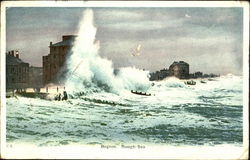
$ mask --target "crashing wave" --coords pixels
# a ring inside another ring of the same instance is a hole
[[[123,90],[146,90],[150,87],[150,83],[147,76],[149,72],[130,67],[124,68],[120,68],[118,73],[114,74],[115,70],[114,70],[112,61],[104,58],[100,57],[99,52],[99,41],[95,41],[96,30],[97,30],[93,23],[93,11],[89,9],[84,12],[83,18],[80,24],[80,28],[76,39],[70,55],[67,58],[66,66],[67,70],[67,78],[65,82],[65,85],[69,93],[72,94],[84,91],[89,93],[96,92],[102,92],[100,91],[110,92],[118,94]]]

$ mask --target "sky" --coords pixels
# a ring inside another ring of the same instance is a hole
[[[92,8],[94,12],[94,23],[97,29],[96,40],[100,40],[100,47],[99,54],[104,57],[113,61],[114,68],[133,66],[140,69],[145,69],[150,71],[154,71],[169,67],[175,61],[184,61],[190,64],[190,72],[200,71],[204,73],[226,74],[230,73],[235,74],[242,74],[243,54],[243,9],[238,7],[230,8],[198,8],[194,7],[190,8],[175,8],[171,7],[153,8],[121,8]],[[49,54],[49,45],[50,41],[56,43],[62,40],[62,35],[77,35],[82,14],[86,8],[71,8],[59,7],[55,8],[51,7],[12,7],[7,9],[6,14],[6,39],[7,51],[12,50],[19,50],[21,59],[33,66],[42,66],[42,56]],[[130,56],[139,44],[141,45],[140,56]]]

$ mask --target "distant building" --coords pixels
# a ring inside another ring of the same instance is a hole
[[[167,77],[169,76],[169,70],[167,69],[162,69],[162,70],[151,73],[150,74],[150,78],[149,79],[150,81],[157,80],[162,80]]]
[[[28,87],[29,77],[29,64],[22,61],[19,57],[19,52],[15,50],[13,50],[8,52],[7,51],[6,60],[6,88],[7,90],[12,89],[20,90],[24,90]]]
[[[58,74],[60,70],[63,66],[65,62],[67,53],[70,51],[73,45],[74,41],[77,36],[73,35],[66,35],[62,36],[62,41],[54,44],[53,45],[51,41],[49,46],[50,50],[50,52],[47,56],[43,56],[43,83],[44,85],[50,83],[50,82],[57,83],[58,83],[58,78],[59,80]]]
[[[166,68],[159,71],[153,72],[152,71],[149,75],[149,80],[152,81],[158,80],[162,80],[167,77],[172,76],[174,76],[180,79],[200,78],[209,78],[218,77],[221,75],[211,74],[203,74],[203,73],[199,71],[194,73],[189,73],[189,64],[183,61],[176,62],[176,61],[170,65],[169,69],[166,69]]]
[[[195,78],[195,74],[194,73],[190,73],[189,76],[189,78]]]
[[[221,75],[212,74],[214,73],[207,74],[203,74],[203,73],[199,71],[194,73],[189,74],[189,78],[209,78],[218,77]]]
[[[189,78],[202,78],[203,77],[203,73],[199,71],[198,72],[192,73],[189,74]]]
[[[195,78],[201,78],[203,75],[203,73],[201,72],[195,72],[194,74]]]
[[[43,75],[43,69],[42,67],[38,67],[30,66],[29,71],[29,88],[42,88],[43,86],[43,81],[42,83]]]
[[[188,79],[189,77],[189,64],[183,61],[176,62],[176,61],[172,64],[171,64],[169,68],[170,76],[174,76],[181,79]]]

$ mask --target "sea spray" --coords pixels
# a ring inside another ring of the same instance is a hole
[[[144,91],[148,89],[150,85],[148,78],[148,71],[144,71],[134,68],[120,68],[118,73],[115,77],[114,70],[112,61],[106,59],[99,56],[99,41],[95,41],[96,30],[97,30],[93,23],[94,14],[92,10],[88,9],[83,13],[83,18],[80,23],[78,35],[75,41],[71,52],[67,58],[66,66],[67,72],[67,78],[65,84],[66,88],[69,93],[86,92],[98,92],[102,91],[115,93],[119,94],[120,91],[125,90],[137,90],[139,89]]]
[[[28,98],[24,97],[10,98],[5,99],[7,103],[6,118],[6,141],[11,145],[15,145],[19,143],[27,143],[34,144],[38,146],[61,146],[67,144],[91,145],[134,143],[153,145],[175,145],[194,146],[211,145],[215,146],[221,144],[242,145],[243,137],[243,84],[243,77],[236,77],[222,76],[210,81],[204,78],[205,83],[200,83],[197,78],[195,86],[172,87],[175,85],[181,85],[184,81],[171,79],[154,82],[154,85],[149,88],[147,92],[155,93],[155,96],[143,96],[132,94],[124,94],[116,95],[112,93],[103,92],[85,95],[81,97],[70,99],[67,101],[50,101],[37,98]],[[144,73],[129,67],[128,72],[138,73]],[[120,71],[117,75],[118,77],[128,74],[124,71]],[[134,76],[126,76],[129,78]]]
[[[149,89],[150,85],[149,78],[148,80],[149,71],[145,71],[135,68],[128,67],[124,68],[121,68],[118,74],[118,78],[120,78],[124,88],[130,90],[136,90],[145,91]]]

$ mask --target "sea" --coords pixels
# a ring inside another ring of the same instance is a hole
[[[228,75],[207,80],[203,80],[207,83],[202,83],[196,79],[196,85],[185,85],[183,81],[174,78],[170,78],[159,82],[151,82],[150,88],[146,91],[152,96],[145,96],[133,94],[128,90],[119,94],[111,93],[105,91],[92,93],[82,93],[70,98],[66,101],[61,101],[47,100],[36,98],[17,97],[7,98],[6,111],[6,135],[7,143],[30,143],[39,146],[58,146],[70,144],[81,144],[85,145],[120,144],[162,144],[178,146],[181,145],[212,145],[223,144],[242,145],[243,139],[243,92],[242,77],[238,76]]]
[[[243,77],[230,74],[210,79],[202,79],[206,82],[202,84],[200,79],[195,79],[197,85],[186,85],[183,80],[169,77],[161,81],[149,81],[149,71],[144,70],[133,67],[125,67],[115,71],[113,61],[104,57],[99,53],[100,43],[95,37],[97,28],[93,24],[93,10],[86,10],[83,14],[83,18],[79,24],[79,31],[73,47],[67,57],[64,69],[67,74],[64,84],[69,98],[67,101],[54,101],[53,98],[44,99],[23,97],[19,96],[7,98],[6,111],[6,135],[7,143],[11,144],[28,143],[38,146],[53,146],[72,145],[76,144],[83,145],[101,145],[138,144],[153,145],[155,144],[177,146],[189,146],[206,145],[210,146],[227,144],[242,146],[243,140]],[[151,94],[151,96],[144,96],[131,93],[131,90]]]

